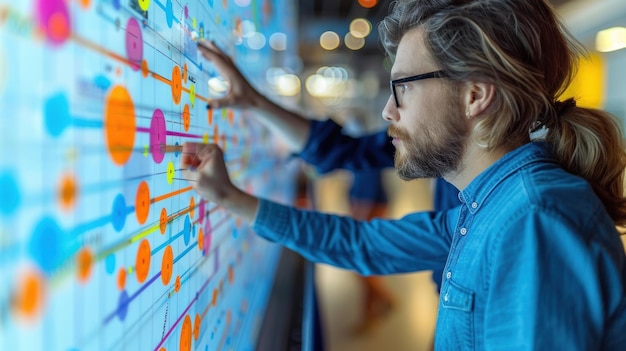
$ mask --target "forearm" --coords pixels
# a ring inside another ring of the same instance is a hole
[[[222,206],[229,211],[234,214],[241,217],[245,222],[251,223],[254,221],[259,205],[259,200],[254,196],[235,188],[236,189],[218,201],[218,204]]]
[[[311,126],[310,120],[295,112],[290,111],[276,104],[264,96],[259,94],[252,99],[250,106],[257,114],[257,118],[264,126],[268,128],[273,135],[277,135],[285,141],[292,152],[300,152],[304,147],[308,140],[310,132]]]

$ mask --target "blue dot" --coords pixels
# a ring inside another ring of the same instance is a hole
[[[238,230],[239,229],[235,228],[232,231],[232,236],[233,238],[237,238],[238,236]]]
[[[116,259],[114,254],[109,254],[105,259],[105,268],[107,273],[111,275],[112,274],[114,273],[116,264]]]
[[[125,289],[121,294],[118,301],[117,315],[120,320],[123,321],[126,317],[128,310],[129,298],[128,294]]]
[[[0,174],[0,189],[2,189],[2,200],[0,200],[0,214],[7,215],[7,216],[13,214],[20,205],[21,197],[18,185],[16,180],[10,172],[4,172]]]
[[[214,0],[208,0],[208,3],[211,8],[214,6]]]
[[[166,18],[167,24],[169,28],[172,28],[174,17],[173,9],[173,5],[171,0],[167,0],[166,5],[166,10],[165,8],[166,14]]]
[[[45,126],[49,134],[54,137],[59,137],[71,122],[71,118],[69,114],[69,101],[64,93],[59,93],[50,97],[44,104],[44,118]]]
[[[112,224],[114,229],[119,233],[123,228],[125,223],[127,212],[125,200],[123,194],[118,194],[114,200],[113,204],[112,215]]]
[[[29,251],[33,259],[46,274],[51,275],[64,261],[66,254],[64,248],[65,241],[63,232],[54,219],[45,216],[36,226],[29,244]]]
[[[185,221],[183,231],[183,236],[185,245],[188,245],[191,237],[191,224],[189,215],[188,214],[185,218]]]
[[[121,0],[113,0],[113,5],[116,10],[119,10],[121,6],[120,1]]]
[[[106,77],[102,75],[98,75],[94,78],[94,82],[95,86],[104,91],[108,91],[110,87],[112,84],[110,80]]]
[[[181,154],[177,151],[175,151],[174,156],[177,157]],[[179,142],[175,142],[175,144],[174,142],[175,146],[179,146]],[[177,148],[176,148],[177,150],[179,149]]]

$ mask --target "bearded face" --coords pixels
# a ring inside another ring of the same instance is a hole
[[[452,104],[442,108],[430,116],[424,116],[416,121],[412,134],[397,125],[391,125],[388,130],[388,134],[393,137],[396,148],[395,159],[395,167],[399,176],[404,180],[409,180],[419,178],[433,178],[440,177],[458,169],[463,155],[466,141],[469,131],[468,126],[463,117],[463,112],[458,104]],[[448,101],[458,101],[453,98]]]

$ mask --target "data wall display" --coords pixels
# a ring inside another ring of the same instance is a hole
[[[229,53],[251,80],[262,87],[267,69],[276,64],[277,53],[265,43],[273,33],[292,34],[294,12],[287,0],[0,0],[0,350],[183,350],[254,350],[281,248],[257,238],[248,225],[224,209],[197,196],[181,173],[179,147],[185,141],[218,143],[224,150],[228,168],[235,185],[261,196],[287,202],[294,196],[290,168],[265,130],[243,111],[206,108],[210,99],[227,88],[211,64],[198,53],[195,37],[211,39]]]

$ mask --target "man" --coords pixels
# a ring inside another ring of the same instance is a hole
[[[622,183],[626,157],[617,121],[605,112],[577,107],[573,100],[557,101],[572,76],[577,55],[573,40],[563,31],[552,9],[542,0],[474,0],[462,1],[422,0],[397,3],[379,28],[386,50],[395,58],[392,70],[392,93],[383,112],[396,148],[395,167],[402,178],[442,177],[459,188],[462,205],[445,212],[413,213],[400,220],[357,221],[350,218],[300,211],[246,194],[230,183],[220,150],[216,145],[186,144],[181,166],[198,193],[252,222],[257,234],[296,250],[310,259],[360,271],[364,274],[388,274],[428,269],[445,264],[434,348],[449,350],[480,349],[626,350],[626,259],[615,225],[626,222],[626,207]],[[531,140],[530,134],[542,126],[541,140]]]

